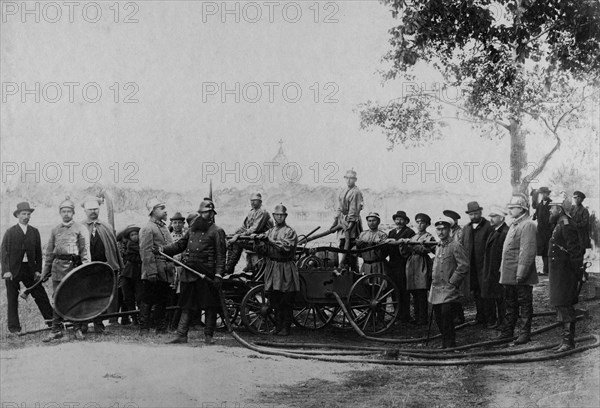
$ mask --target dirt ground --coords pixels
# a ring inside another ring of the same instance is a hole
[[[262,355],[242,347],[225,332],[218,332],[216,345],[204,346],[202,331],[193,330],[188,345],[164,345],[172,335],[138,337],[135,326],[110,325],[110,334],[102,336],[90,333],[85,341],[75,341],[72,335],[52,344],[40,343],[46,332],[19,337],[2,332],[0,343],[1,408],[112,407],[352,407],[490,407],[497,408],[520,407],[600,407],[600,349],[591,350],[566,358],[537,363],[449,367],[396,367],[359,363],[332,363]],[[362,341],[352,332],[334,328],[328,328],[315,332],[296,329],[290,338],[271,338],[277,341],[383,346],[382,344]],[[579,308],[588,310],[590,315],[577,325],[577,336],[600,332],[600,299],[579,303]],[[459,345],[494,338],[498,332],[475,326],[459,330],[457,338]],[[21,303],[21,316],[27,331],[36,328],[41,323],[34,302]],[[544,278],[534,291],[536,313],[547,309],[548,278]],[[398,324],[386,337],[415,337],[424,335],[427,329]],[[533,344],[552,343],[558,340],[558,329],[533,338]],[[594,297],[599,278],[594,277],[594,283],[585,288],[581,298]],[[553,316],[535,318],[534,329],[554,322]],[[0,320],[5,331],[5,295],[3,287],[0,294],[3,315]],[[254,341],[266,338],[242,332],[243,337]],[[467,319],[472,318],[474,311],[471,306],[467,310]]]

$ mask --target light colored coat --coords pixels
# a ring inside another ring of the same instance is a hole
[[[433,305],[459,301],[463,298],[463,294],[460,289],[461,283],[469,273],[469,264],[464,247],[459,242],[447,240],[440,243],[436,250],[436,255],[434,259],[432,275],[432,283],[429,295],[429,302]]]
[[[504,285],[533,285],[538,283],[538,279],[535,264],[535,259],[537,251],[537,229],[536,224],[532,221],[526,212],[524,215],[514,221],[510,227],[503,245],[502,260],[500,270],[500,283]],[[517,284],[517,277],[522,281]]]

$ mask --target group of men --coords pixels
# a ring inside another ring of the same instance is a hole
[[[157,333],[166,333],[170,326],[177,330],[172,343],[186,343],[193,317],[203,310],[205,317],[205,343],[212,344],[220,302],[219,289],[223,276],[233,273],[244,249],[248,250],[246,270],[253,270],[262,258],[265,288],[275,312],[276,334],[286,335],[290,333],[294,295],[300,288],[296,258],[297,233],[286,224],[287,208],[282,204],[276,206],[272,214],[262,208],[262,197],[258,192],[250,198],[251,208],[241,227],[228,240],[223,229],[215,224],[215,205],[211,199],[203,199],[197,212],[185,218],[178,212],[171,219],[173,230],[169,231],[166,204],[156,198],[147,202],[149,221],[142,227],[129,226],[117,236],[111,226],[99,220],[99,202],[94,197],[81,203],[87,216],[84,223],[74,222],[75,204],[69,199],[58,205],[62,222],[51,231],[43,263],[39,231],[28,224],[34,209],[27,203],[19,203],[14,213],[19,222],[7,231],[2,241],[2,269],[7,288],[8,306],[8,327],[11,332],[21,331],[17,309],[21,281],[34,298],[44,318],[51,321],[52,330],[46,342],[63,337],[62,319],[52,308],[43,286],[37,283],[51,276],[54,290],[69,271],[82,264],[93,261],[107,262],[119,278],[124,311],[138,309],[140,335],[148,334],[153,323]],[[533,312],[532,287],[539,281],[534,261],[536,254],[543,256],[543,274],[549,273],[551,306],[556,306],[559,320],[565,323],[561,351],[574,347],[575,317],[574,310],[585,250],[589,245],[588,212],[581,204],[586,195],[576,191],[569,211],[563,199],[549,199],[549,189],[540,187],[541,201],[534,200],[536,226],[529,214],[529,199],[516,194],[505,208],[496,207],[488,212],[489,220],[483,217],[483,208],[476,202],[467,203],[468,224],[461,228],[457,221],[462,217],[454,210],[446,210],[434,223],[437,240],[427,231],[433,220],[425,213],[415,214],[416,232],[408,226],[410,219],[404,211],[397,211],[392,218],[396,227],[387,233],[379,229],[381,218],[377,211],[366,215],[368,228],[363,230],[361,215],[363,200],[354,169],[345,174],[347,186],[338,196],[336,214],[329,232],[337,232],[341,249],[358,249],[362,260],[361,273],[383,273],[389,275],[400,291],[400,321],[422,325],[428,322],[429,302],[443,338],[442,348],[455,347],[454,325],[464,322],[463,301],[472,296],[476,309],[476,322],[500,331],[500,338],[512,338],[519,315],[524,321],[515,344],[526,344],[530,339]],[[342,254],[341,267],[359,271],[359,263],[354,251]],[[76,338],[84,339],[89,323],[73,325]],[[97,334],[105,331],[101,316],[92,322]],[[168,315],[168,305],[179,305],[178,312]],[[119,306],[115,300],[107,312],[116,312]],[[509,212],[512,219],[510,227],[504,221]],[[414,318],[410,312],[411,296],[413,300]],[[210,278],[201,279],[192,269]],[[172,257],[189,267],[183,269]]]

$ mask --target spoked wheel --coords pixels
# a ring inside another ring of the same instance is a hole
[[[339,306],[337,306],[334,313],[333,317],[330,323],[330,325],[336,328],[341,329],[352,329],[352,327],[345,313],[343,313],[343,312]]]
[[[325,327],[330,324],[337,312],[336,306],[318,305],[311,302],[300,307],[295,306],[293,312],[294,324],[299,327],[311,330],[317,330]]]
[[[231,299],[225,299],[225,303],[229,319],[233,327],[237,327],[241,325],[240,308],[240,304]],[[219,311],[217,318],[217,329],[227,329],[226,323],[223,317],[222,311]]]
[[[354,283],[350,290],[348,297],[348,307],[352,320],[359,326],[361,330],[367,334],[380,334],[390,329],[396,319],[399,312],[399,292],[396,286],[390,278],[382,274],[370,274],[362,277]]]
[[[264,290],[264,285],[258,285],[248,291],[242,300],[240,309],[241,319],[245,327],[251,332],[255,334],[269,334],[274,330],[275,326],[274,314]]]

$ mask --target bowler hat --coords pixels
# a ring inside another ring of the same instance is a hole
[[[451,218],[455,221],[462,218],[461,217],[457,212],[456,212],[452,210],[444,210],[443,213],[446,216]]]
[[[185,220],[185,219],[180,212],[176,212],[170,219],[170,221],[179,220]]]
[[[403,218],[407,223],[411,220],[409,218],[404,211],[399,210],[392,216],[392,220],[396,221],[394,220],[397,218]]]
[[[376,218],[380,221],[381,220],[380,215],[376,212],[371,212],[367,215],[366,219],[368,220],[370,218]]]
[[[576,196],[582,199],[583,201],[586,197],[586,196],[583,192],[579,191],[575,191],[573,194],[573,196]]]
[[[211,211],[215,214],[217,214],[215,210],[214,209],[215,207],[213,202],[205,200],[200,203],[200,204],[198,212],[199,213]]]
[[[544,187],[540,187],[538,190],[539,193],[549,193],[547,194],[551,193],[551,191],[548,187],[542,186]]]
[[[435,225],[436,227],[440,225],[443,225],[449,228],[454,224],[454,220],[452,218],[445,216],[444,217],[440,217],[436,220]]]
[[[31,214],[34,210],[34,209],[30,207],[29,203],[27,202],[22,202],[17,204],[17,208],[16,209],[13,213],[14,217],[17,217],[20,212],[25,211],[29,211]]]
[[[483,208],[479,205],[477,201],[472,201],[467,204],[467,208],[466,212],[467,214],[478,211],[483,210]]]
[[[415,221],[421,220],[425,221],[426,224],[430,225],[431,223],[431,218],[427,214],[421,213],[419,213],[415,215]]]

